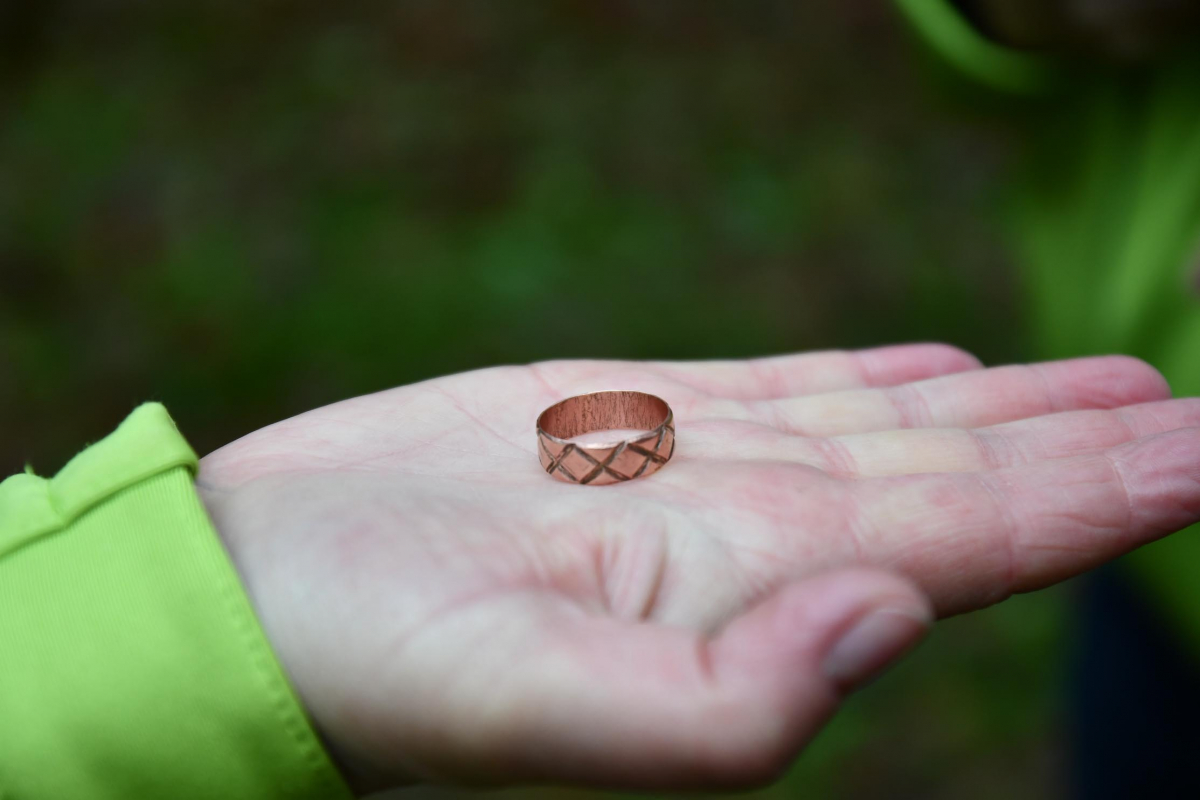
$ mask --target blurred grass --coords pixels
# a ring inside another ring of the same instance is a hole
[[[0,406],[5,421],[0,467],[52,472],[85,442],[103,436],[137,401],[162,399],[201,454],[278,418],[351,395],[478,366],[555,357],[704,358],[925,339],[953,340],[995,363],[1026,353],[996,205],[1012,149],[1005,133],[959,117],[930,91],[887,4],[770,2],[434,2],[146,4],[132,0],[18,0],[0,7]],[[945,625],[907,665],[855,700],[770,797],[1053,797],[1058,747],[1053,726],[1061,595],[1043,594]]]

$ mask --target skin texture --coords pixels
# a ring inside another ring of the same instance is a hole
[[[943,345],[910,345],[855,353],[827,352],[736,362],[654,363],[563,361],[453,375],[327,406],[257,431],[202,459],[200,492],[241,574],[271,641],[313,718],[357,790],[365,791],[419,781],[497,784],[542,781],[650,788],[736,788],[772,780],[811,738],[848,692],[918,641],[931,617],[962,613],[1065,579],[1200,519],[1200,399],[1172,400],[1162,376],[1144,363],[1121,356],[983,370],[972,356]],[[654,476],[611,487],[585,487],[553,481],[538,466],[533,423],[540,410],[570,395],[609,388],[642,390],[663,397],[675,410],[679,442],[673,460]]]

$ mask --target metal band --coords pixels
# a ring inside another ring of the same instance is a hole
[[[672,456],[675,442],[673,414],[666,402],[656,396],[636,391],[603,391],[568,398],[546,409],[537,419],[538,452],[543,469],[556,479],[587,485],[601,485],[622,482],[649,475],[661,468]],[[590,432],[626,429],[645,431],[628,438],[600,443],[566,441]]]

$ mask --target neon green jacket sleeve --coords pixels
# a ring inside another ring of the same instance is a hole
[[[300,706],[257,621],[235,571],[192,486],[197,459],[160,404],[138,407],[110,436],[82,452],[51,479],[20,473],[0,483],[0,800],[96,800],[142,798],[250,800],[351,797]]]

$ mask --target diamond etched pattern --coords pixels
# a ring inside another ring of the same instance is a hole
[[[571,442],[564,442],[538,430],[539,459],[547,474],[564,481],[587,485],[602,485],[627,481],[653,473],[663,466],[673,455],[675,436],[673,415],[669,414],[664,423],[646,435],[611,446],[587,447]]]

